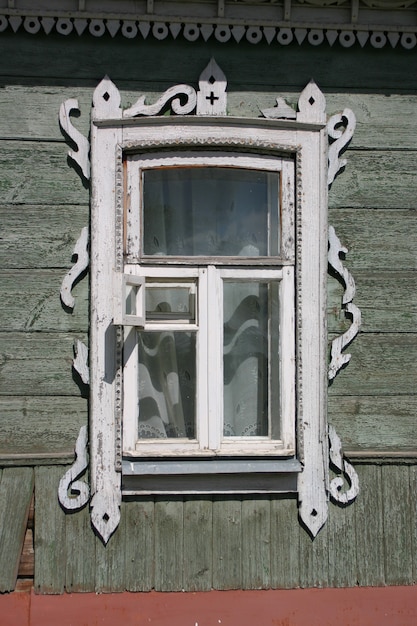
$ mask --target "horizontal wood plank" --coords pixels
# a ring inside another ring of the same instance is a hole
[[[417,451],[417,430],[415,426],[417,411],[417,395],[401,396],[340,396],[331,395],[329,399],[328,414],[329,423],[333,424],[342,440],[344,449],[355,452],[360,451],[374,451],[382,453],[392,451],[396,452],[413,450]],[[339,375],[344,376],[345,371]]]
[[[75,443],[81,426],[87,423],[87,400],[79,397],[51,396],[46,397],[32,396],[2,396],[0,400],[0,459],[9,459],[14,456],[23,460],[26,454],[29,458],[39,455],[64,455],[73,456]]]
[[[65,310],[60,297],[60,292],[62,281],[67,271],[63,269],[46,270],[5,270],[0,273],[0,299],[3,304],[0,314],[0,328],[4,331],[49,331],[87,333],[89,321],[88,304],[88,295],[89,281],[87,276],[74,285],[71,292],[75,300],[74,310],[70,311]]]
[[[80,388],[77,384],[78,376],[73,373],[72,363],[74,354],[73,350],[74,342],[76,338],[86,342],[88,337],[82,334],[73,335],[64,333],[16,333],[0,332],[0,395],[15,395],[26,396],[35,395],[64,396],[80,396]],[[85,385],[81,391],[86,392]]]
[[[57,268],[68,269],[73,265],[71,261],[75,244],[79,237],[82,228],[89,224],[89,211],[88,204],[82,205],[23,205],[19,206],[2,204],[0,208],[0,222],[2,226],[2,235],[0,241],[0,268],[15,268],[31,270],[37,268]]]
[[[417,334],[406,333],[402,334],[394,333],[381,334],[383,333],[368,334],[360,333],[350,345],[344,350],[344,354],[352,354],[351,359],[348,365],[337,375],[329,389],[330,395],[355,396],[362,395],[387,396],[412,395],[416,393]]]
[[[34,477],[32,468],[19,467],[21,468],[7,468],[2,471],[0,486],[0,592],[8,592],[14,590],[16,583],[20,559],[26,531],[29,510],[34,488]]]

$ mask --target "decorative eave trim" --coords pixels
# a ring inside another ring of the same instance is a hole
[[[368,45],[378,49],[387,46],[413,49],[417,44],[417,0],[347,0],[339,5],[337,0],[330,6],[328,0],[307,0],[303,3],[287,0],[282,5],[274,2],[249,3],[244,0],[233,2],[219,0],[217,4],[206,2],[191,4],[184,2],[172,3],[172,15],[167,16],[158,11],[158,2],[151,0],[143,3],[143,13],[138,14],[132,1],[132,10],[126,9],[123,13],[117,12],[117,2],[103,3],[109,12],[83,10],[63,11],[51,0],[51,10],[25,10],[14,7],[18,4],[9,0],[8,8],[0,9],[0,34],[10,29],[15,33],[24,31],[32,35],[56,33],[65,36],[71,34],[101,37],[105,35],[144,39],[151,38],[159,40],[183,38],[189,42],[215,40],[221,43],[246,41],[253,44],[262,43],[283,45],[308,43],[314,46],[325,44],[332,46],[338,43],[346,49],[358,43],[362,47]],[[325,7],[330,22],[323,22],[323,7]],[[78,8],[88,6],[88,2],[77,2]]]

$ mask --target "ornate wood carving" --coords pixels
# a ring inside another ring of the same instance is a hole
[[[338,173],[346,164],[348,160],[339,158],[340,154],[346,147],[352,138],[356,124],[356,119],[354,113],[349,109],[344,109],[343,113],[338,113],[330,118],[327,124],[328,135],[333,141],[329,147],[328,158],[329,162],[328,171],[328,185],[330,186]]]
[[[337,471],[342,473],[344,477],[338,475],[330,481],[329,490],[331,499],[337,503],[346,505],[352,502],[357,496],[359,492],[359,479],[355,470],[351,464],[344,459],[342,449],[341,441],[336,432],[333,426],[329,425],[329,454],[331,466]],[[344,478],[346,479],[350,486],[347,491],[342,491],[345,483]]]
[[[345,291],[342,298],[342,305],[343,309],[347,315],[352,317],[352,321],[351,325],[347,331],[333,340],[331,351],[331,360],[328,373],[329,380],[333,379],[342,367],[350,361],[351,354],[342,354],[342,350],[352,341],[359,331],[361,323],[361,314],[360,310],[352,301],[356,291],[354,279],[342,262],[340,258],[340,254],[346,254],[348,251],[341,243],[335,232],[334,228],[330,225],[329,230],[329,245],[328,260],[331,267],[337,274],[345,285]]]
[[[88,139],[81,134],[73,125],[70,118],[72,111],[79,111],[78,103],[78,99],[68,99],[61,105],[59,113],[59,121],[62,129],[76,145],[77,149],[75,150],[69,150],[68,154],[69,158],[75,162],[79,167],[85,180],[89,182],[90,176],[89,145]]]
[[[73,464],[60,481],[58,491],[58,498],[63,508],[67,510],[78,510],[84,507],[89,500],[89,487],[88,483],[77,479],[84,473],[88,466],[87,445],[87,426],[83,425],[80,429],[75,448],[75,460]]]
[[[89,377],[88,354],[88,347],[84,343],[79,340],[77,340],[74,347],[75,355],[73,362],[73,366],[75,370],[80,376],[83,383],[87,385],[89,384]]]
[[[74,246],[73,255],[77,257],[76,263],[74,265],[65,276],[62,282],[60,293],[61,299],[64,305],[70,309],[73,309],[75,305],[75,300],[71,292],[75,282],[87,268],[89,264],[89,253],[88,248],[89,234],[88,227],[84,227],[82,230],[79,238]]]

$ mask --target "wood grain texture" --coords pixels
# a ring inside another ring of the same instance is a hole
[[[95,536],[92,530],[90,520],[89,507],[85,506],[82,510],[66,513],[65,520],[66,525],[65,534],[66,545],[65,590],[70,593],[83,592],[95,592],[96,560],[95,555],[96,545]]]
[[[179,591],[183,589],[184,532],[184,508],[182,498],[173,498],[169,500],[158,499],[155,504],[155,590],[160,591]]]
[[[355,504],[346,507],[335,504],[331,502],[329,505],[330,510],[327,524],[328,528],[328,546],[327,544],[329,569],[328,574],[328,585],[332,587],[351,587],[356,586],[357,582],[356,545],[356,530],[354,521],[355,509]]]
[[[271,504],[269,498],[252,498],[242,500],[242,589],[265,589],[270,588],[271,584]]]
[[[155,530],[154,501],[150,498],[140,498],[142,499],[127,502],[123,509],[126,520],[126,546],[124,550],[125,556],[125,580],[126,590],[134,592],[145,591],[149,591],[154,588],[155,558],[155,547],[154,543],[155,537]]]
[[[382,481],[383,517],[383,529],[385,572],[385,584],[405,584],[412,580],[414,555],[413,551],[414,543],[414,533],[413,522],[415,525],[414,511],[410,504],[415,498],[415,493],[410,493],[409,467],[398,465],[391,468],[385,466],[381,467]]]
[[[383,510],[382,476],[381,466],[367,465],[356,465],[355,468],[358,472],[361,491],[354,505],[354,522],[356,534],[356,542],[353,548],[356,552],[357,574],[358,585],[375,586],[385,584],[384,541]]]
[[[126,521],[125,508],[122,504],[121,511],[121,517],[117,531],[110,538],[106,546],[102,540],[91,526],[91,533],[95,534],[95,589],[97,593],[121,592],[126,589],[125,582],[125,551],[129,549],[126,544]]]
[[[87,339],[83,333],[76,336],[63,333],[14,333],[0,332],[0,395],[23,395],[80,396],[80,391],[72,376],[73,345],[75,337],[86,343]]]
[[[414,395],[416,391],[416,373],[415,366],[417,359],[417,334],[377,334],[364,334],[360,333],[353,343],[346,350],[353,355],[347,368],[336,377],[329,391],[330,395],[373,395],[377,396]]]
[[[0,479],[0,592],[10,592],[15,588],[27,524],[29,509],[33,493],[34,483],[33,469],[22,467],[3,469]]]
[[[75,299],[75,306],[71,314],[65,311],[59,297],[59,292],[65,271],[60,269],[56,270],[47,269],[45,270],[5,270],[1,272],[0,291],[0,297],[4,305],[0,314],[0,323],[2,330],[32,332],[47,331],[86,333],[88,329],[88,275],[73,288],[72,293]]]
[[[372,395],[356,396],[336,396],[332,395],[329,399],[328,410],[329,422],[335,426],[337,432],[342,439],[344,450],[349,451],[367,450],[384,452],[385,451],[417,450],[417,434],[415,424],[415,417],[417,413],[417,395],[384,396],[380,397]],[[347,375],[347,370],[340,375]]]
[[[0,260],[2,269],[15,269],[58,268],[65,270],[70,268],[74,246],[83,227],[89,224],[89,209],[88,204],[80,205],[41,204],[37,206],[27,204],[19,206],[1,204],[0,209],[0,221],[2,225],[2,236],[0,240]],[[52,188],[48,194],[48,198],[54,195]],[[61,165],[65,169],[65,164]]]
[[[0,398],[0,457],[8,458],[12,455],[29,456],[39,454],[61,455],[66,454],[73,457],[75,443],[80,427],[87,423],[87,403],[86,399],[75,397],[71,398],[59,396],[40,397],[36,396],[5,396]]]
[[[36,467],[35,472],[35,517],[36,515],[34,540],[35,556],[35,572],[34,585],[35,593],[52,594],[59,594],[64,592],[67,554],[66,541],[66,515],[59,505],[57,495],[59,481],[67,468],[49,466],[51,467]]]
[[[214,498],[213,503],[213,589],[236,589],[241,588],[242,584],[242,506],[240,498],[225,499],[221,498]]]
[[[271,532],[270,547],[271,569],[271,588],[293,588],[299,586],[300,582],[300,533],[306,532],[300,525],[298,519],[297,501],[295,497],[277,496],[271,498]]]
[[[201,497],[193,497],[184,501],[184,563],[183,580],[184,588],[191,591],[207,591],[211,589],[212,583],[213,508],[211,500]]]

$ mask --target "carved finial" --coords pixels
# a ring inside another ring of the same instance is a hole
[[[227,81],[223,72],[217,64],[212,58],[207,66],[200,75],[199,84],[199,90],[197,93],[197,115],[210,115],[219,116],[227,114],[227,95],[226,91],[227,85]]]
[[[92,113],[93,119],[98,119],[119,118],[121,115],[121,111],[120,106],[121,100],[119,92],[117,88],[107,75],[99,84],[95,90],[93,96],[93,109]]]
[[[107,544],[111,536],[118,526],[120,521],[120,490],[114,489],[110,484],[104,489],[95,493],[91,502],[91,520],[93,525],[99,534],[105,545]]]
[[[315,82],[311,80],[301,93],[298,102],[298,108],[297,121],[302,122],[324,124],[326,120],[326,112],[325,114],[326,104],[325,97]]]

